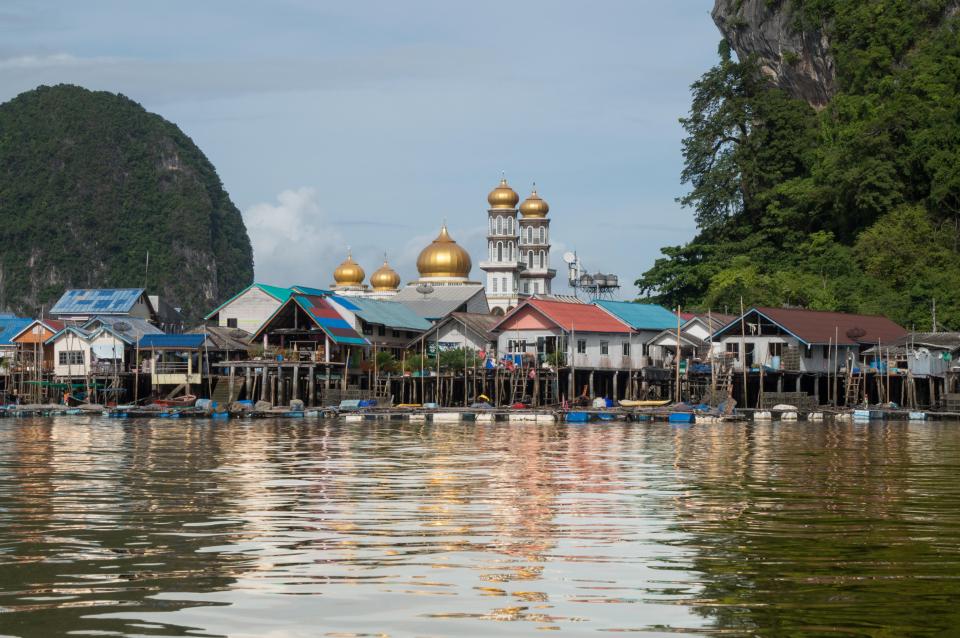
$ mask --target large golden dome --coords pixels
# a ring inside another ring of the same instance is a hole
[[[546,201],[541,198],[537,193],[535,186],[530,196],[528,196],[520,206],[520,211],[524,218],[545,218],[549,211],[549,207]]]
[[[488,194],[488,202],[492,209],[514,209],[519,201],[519,196],[508,184],[505,178],[502,178],[499,185]]]
[[[419,254],[417,265],[421,278],[464,278],[468,277],[472,264],[469,254],[451,238],[444,223],[439,236]]]
[[[401,282],[399,274],[389,266],[385,256],[383,265],[374,272],[370,278],[370,283],[373,287],[374,291],[381,292],[387,292],[397,290]]]
[[[358,286],[362,285],[365,275],[363,268],[352,259],[352,255],[349,251],[347,258],[335,269],[334,274],[335,285],[339,287],[354,286]]]

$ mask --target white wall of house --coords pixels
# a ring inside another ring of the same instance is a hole
[[[221,309],[218,314],[218,325],[222,327],[235,327],[246,331],[252,334],[281,306],[281,302],[259,288],[252,287],[246,291]]]
[[[549,337],[564,336],[568,338],[567,351],[568,363],[578,368],[610,369],[627,370],[643,367],[642,339],[636,335],[621,333],[599,333],[577,332],[571,337],[559,330],[511,330],[499,333],[497,348],[501,356],[518,352],[516,347],[511,348],[511,342],[526,341],[526,353],[536,353],[538,337]],[[630,355],[625,356],[623,352],[624,344],[629,344]],[[583,341],[585,352],[579,352],[578,343]],[[603,343],[607,343],[607,352],[603,353]]]
[[[773,356],[770,350],[770,344],[775,343],[781,344],[784,355],[789,347],[796,347],[799,351],[800,371],[822,373],[845,367],[848,355],[852,354],[856,362],[860,360],[858,346],[840,346],[837,353],[832,352],[828,354],[826,345],[814,345],[809,350],[809,357],[807,347],[794,337],[786,336],[748,336],[742,342],[746,344],[753,344],[754,350],[753,365],[773,366]],[[728,351],[728,344],[737,354],[737,363],[734,367],[741,370],[739,362],[743,360],[741,348],[741,335],[725,335],[719,340],[718,352]],[[831,366],[830,361],[835,356],[839,361]]]
[[[91,353],[93,344],[106,346],[111,352],[116,352],[118,356],[120,365],[124,365],[126,360],[126,344],[109,333],[105,332],[99,334],[90,341],[71,332],[65,332],[54,343],[54,375],[61,377],[80,377],[90,373],[93,360]],[[79,363],[69,363],[73,360],[67,353],[69,352],[80,352],[79,358],[75,359]],[[60,353],[64,353],[63,358]]]
[[[474,350],[489,350],[489,343],[483,338],[479,336],[473,331],[468,329],[464,332],[463,325],[455,320],[449,321],[438,327],[437,332],[429,337],[429,341],[435,341],[439,343],[441,349],[457,349],[465,347]]]

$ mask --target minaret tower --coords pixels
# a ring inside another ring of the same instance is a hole
[[[518,223],[518,243],[520,254],[519,260],[523,266],[520,272],[520,295],[551,294],[552,282],[557,272],[550,268],[550,222],[547,216],[550,207],[538,194],[534,183],[531,195],[521,204],[519,210],[522,216]]]
[[[504,177],[499,184],[488,196],[488,257],[480,263],[480,267],[486,274],[486,295],[492,313],[502,315],[516,306],[519,300],[519,281],[521,265],[519,256],[518,235],[518,208],[519,196],[508,184]]]

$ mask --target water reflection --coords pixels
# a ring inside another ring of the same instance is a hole
[[[938,635],[960,624],[952,602],[960,593],[958,552],[960,432],[954,424],[792,424],[693,426],[607,424],[586,426],[429,425],[399,422],[271,421],[222,424],[159,421],[126,423],[73,419],[0,420],[0,634],[24,636],[74,635],[395,636],[533,635],[551,629],[570,635],[643,631],[648,635]]]

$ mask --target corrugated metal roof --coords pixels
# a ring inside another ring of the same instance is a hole
[[[67,314],[116,314],[129,312],[145,291],[141,288],[134,289],[71,289],[66,291],[50,311],[50,314],[58,315]]]
[[[751,314],[758,313],[807,344],[826,344],[834,342],[841,346],[866,344],[889,343],[906,335],[908,331],[885,317],[872,315],[864,315],[790,308],[778,308],[756,307],[747,311],[744,316],[749,326]],[[738,317],[717,332],[715,336],[719,336],[733,329],[740,331],[740,318]],[[748,336],[751,331],[747,328]]]
[[[321,328],[334,343],[350,345],[368,345],[367,340],[357,333],[354,329],[336,310],[324,296],[318,296],[297,294],[291,298],[292,302],[297,303],[314,322],[317,326]]]
[[[465,305],[476,296],[484,293],[484,287],[481,283],[477,285],[435,286],[432,293],[424,295],[416,291],[416,286],[407,286],[402,288],[392,300],[403,304],[419,316],[428,319],[438,319],[444,317]]]
[[[133,317],[101,316],[98,315],[92,318],[82,326],[86,331],[101,325],[111,327],[113,332],[123,336],[129,338],[134,342],[138,341],[142,336],[149,334],[163,334],[161,330],[147,321],[140,318]]]
[[[187,332],[195,334],[206,334],[210,343],[210,348],[218,350],[229,351],[245,350],[249,348],[252,335],[243,329],[217,326],[205,326],[201,325],[193,328]]]
[[[15,315],[5,314],[0,317],[0,346],[10,346],[14,345],[12,341],[13,337],[20,333],[23,329],[33,323],[33,319],[17,317]]]
[[[139,342],[139,347],[143,349],[155,348],[158,349],[199,349],[204,345],[205,335],[199,334],[183,333],[185,334],[149,334],[142,336]]]
[[[426,331],[431,327],[431,323],[414,312],[403,304],[398,302],[355,297],[350,299],[349,303],[357,309],[352,311],[366,322],[385,326],[391,328]]]
[[[501,317],[489,314],[454,312],[445,319],[432,325],[431,329],[411,340],[407,347],[413,347],[426,337],[428,339],[442,328],[452,322],[456,325],[461,323],[466,325],[467,329],[487,340],[496,341],[496,336],[491,332],[495,325],[500,321]]]
[[[675,314],[660,305],[607,300],[598,300],[594,303],[636,330],[662,330],[676,326],[677,318]]]
[[[632,332],[630,326],[597,306],[539,299],[529,299],[521,304],[511,313],[505,317],[495,326],[496,330],[508,329],[510,319],[525,307],[532,307],[563,330],[569,332],[626,333]]]

